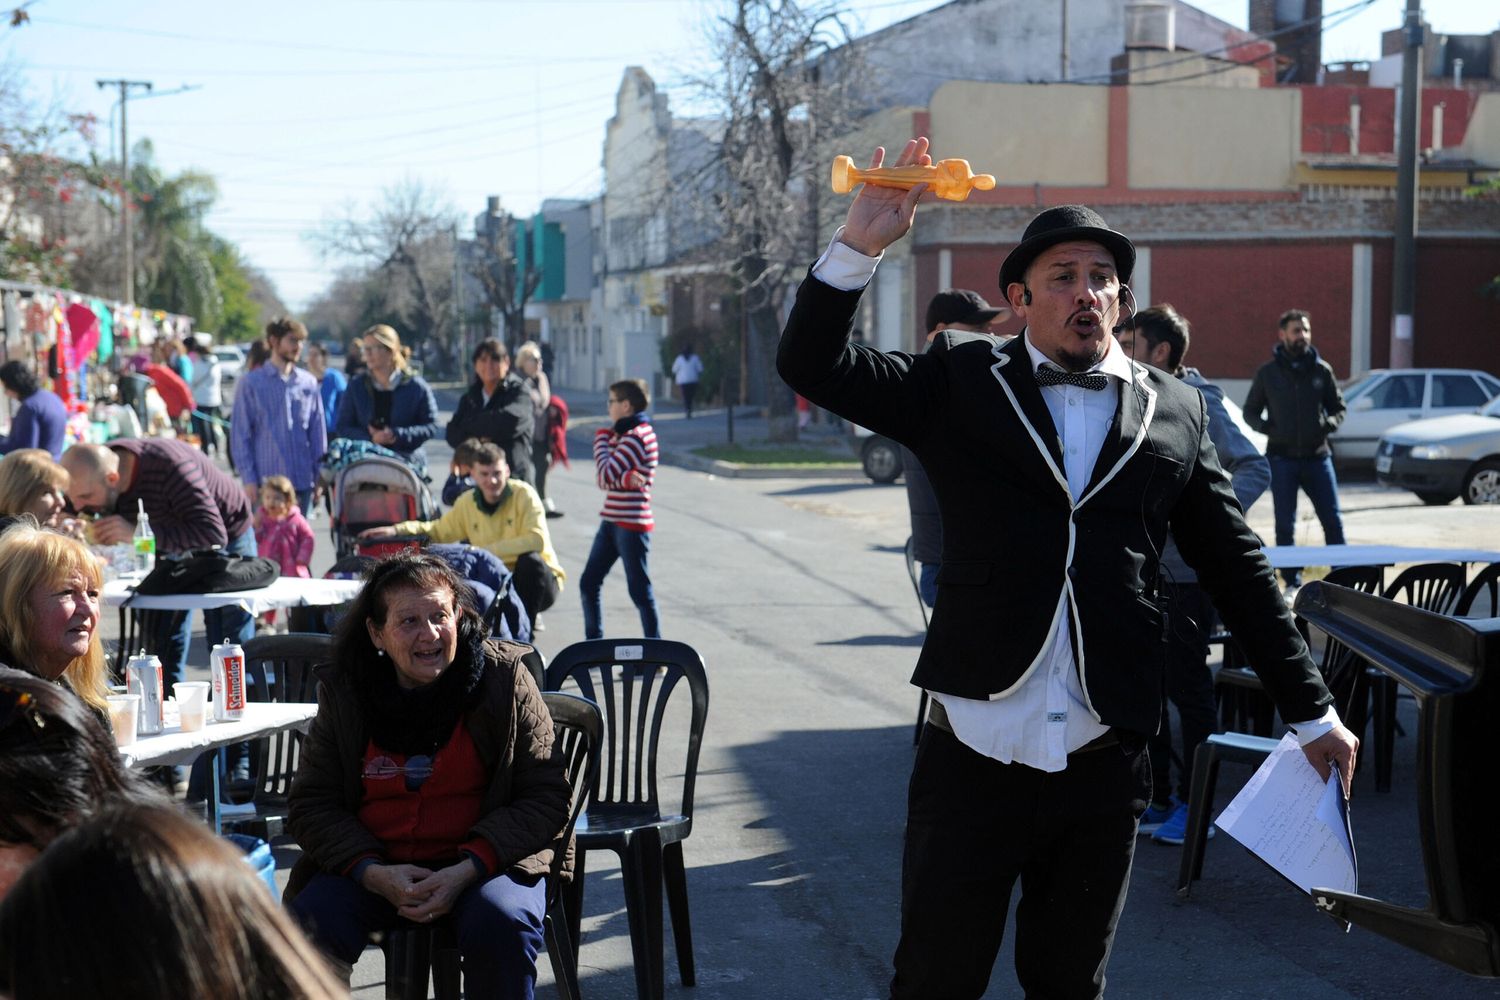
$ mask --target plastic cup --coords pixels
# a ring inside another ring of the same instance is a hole
[[[140,694],[122,694],[107,696],[108,711],[117,746],[122,747],[132,745],[136,740],[140,700]]]
[[[196,681],[192,682],[178,682],[173,685],[174,692],[179,708],[179,723],[181,731],[187,732],[200,730],[204,727],[210,687],[210,682]]]

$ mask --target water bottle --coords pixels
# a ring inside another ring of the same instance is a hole
[[[151,572],[155,565],[156,549],[154,534],[150,526],[149,518],[144,509],[143,499],[138,504],[138,517],[134,535],[135,565],[138,572],[145,573]]]

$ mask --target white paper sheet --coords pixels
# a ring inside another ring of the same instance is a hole
[[[1217,825],[1306,893],[1315,887],[1357,892],[1357,865],[1346,799],[1335,771],[1325,784],[1307,759],[1293,734],[1288,733],[1217,820]]]

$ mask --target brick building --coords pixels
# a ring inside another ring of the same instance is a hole
[[[1171,301],[1195,324],[1192,362],[1219,380],[1247,379],[1270,354],[1278,314],[1294,305],[1312,312],[1319,347],[1341,377],[1384,365],[1389,354],[1395,168],[1392,94],[1376,88],[1151,86],[1073,87],[951,83],[937,90],[929,107],[888,123],[887,147],[909,133],[932,136],[934,156],[959,155],[1000,178],[998,187],[961,203],[924,204],[914,236],[891,250],[865,303],[865,326],[882,349],[915,347],[922,306],[938,289],[956,284],[998,296],[996,268],[1039,208],[1067,202],[1089,203],[1135,242],[1141,253],[1132,285],[1141,304]],[[1466,197],[1464,189],[1500,168],[1500,94],[1430,88],[1424,91],[1422,144],[1430,151],[1420,177],[1415,365],[1500,368],[1500,301],[1482,291],[1500,271],[1500,197]]]

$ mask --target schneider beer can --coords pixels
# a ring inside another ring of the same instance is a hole
[[[163,732],[163,703],[164,699],[163,670],[161,662],[157,656],[148,654],[143,650],[128,661],[126,669],[127,694],[140,694],[140,701],[137,728],[137,735],[155,735]]]
[[[244,651],[240,645],[232,643],[226,638],[223,643],[214,646],[211,652],[211,674],[213,697],[213,717],[215,721],[239,720],[242,716],[246,702],[246,687]]]

